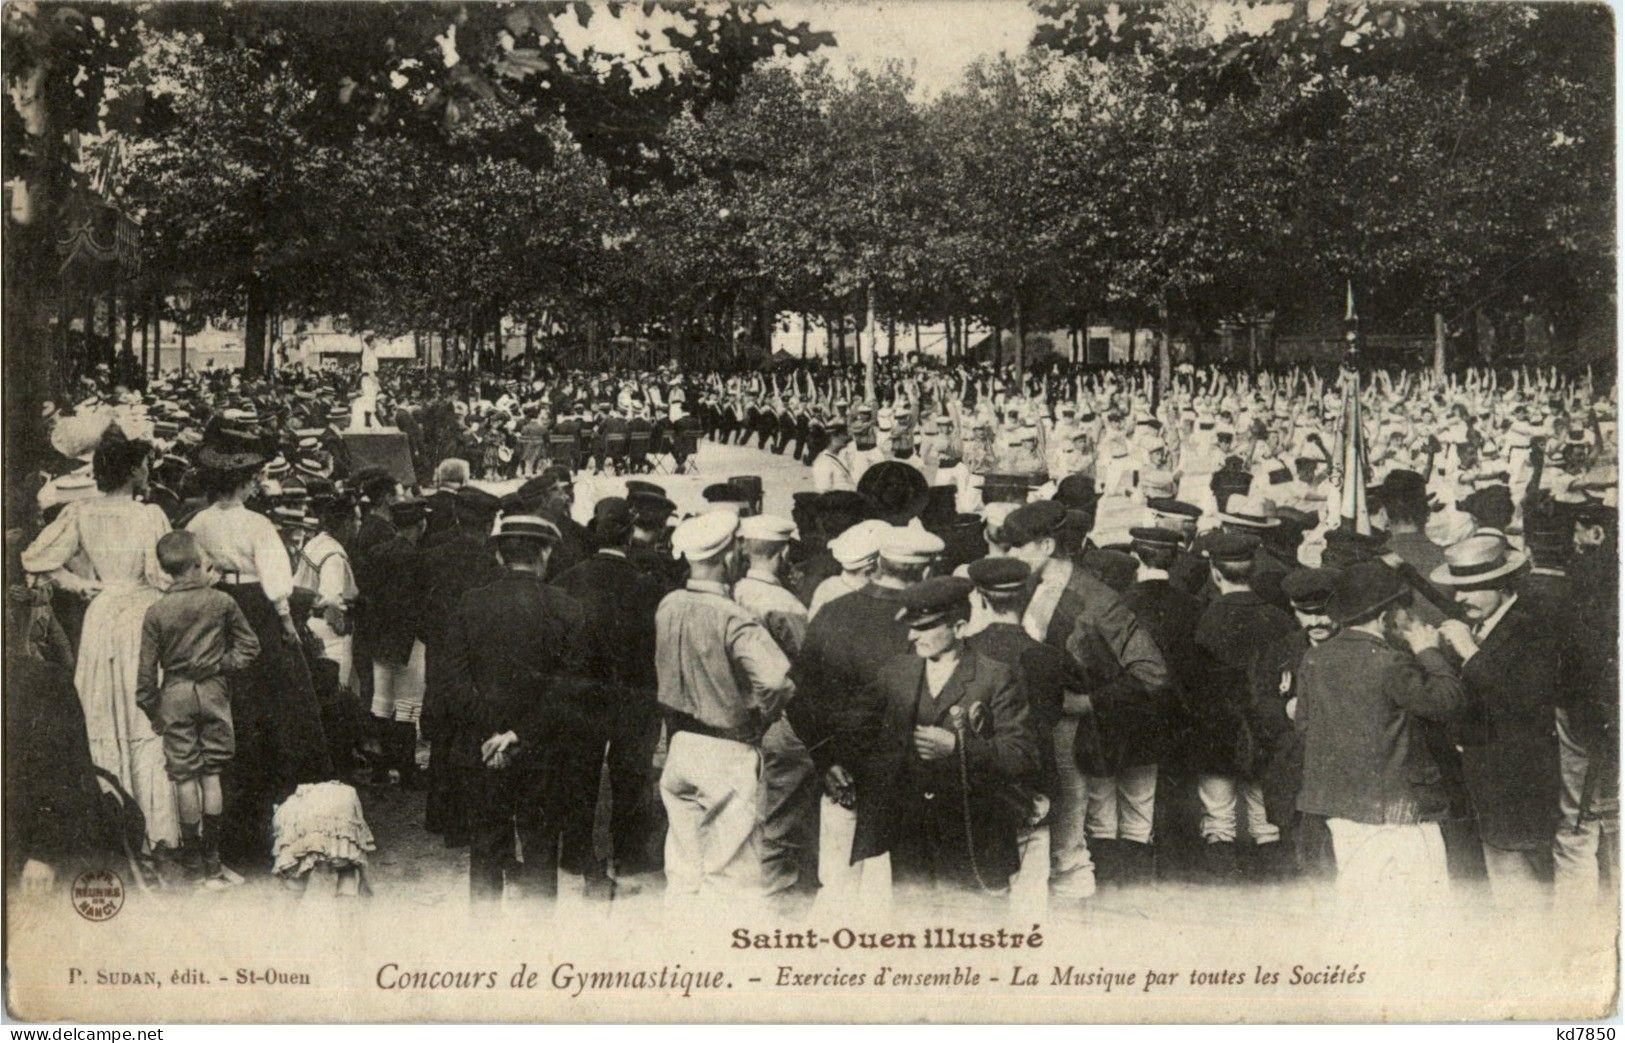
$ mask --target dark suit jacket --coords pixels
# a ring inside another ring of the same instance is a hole
[[[844,742],[877,726],[881,711],[872,688],[882,668],[897,656],[912,654],[905,625],[895,618],[902,605],[899,590],[872,585],[827,603],[810,623],[791,674],[797,689],[785,712],[798,737],[806,744],[820,773],[836,762],[851,766],[850,754],[841,748]]]
[[[1092,713],[1089,719],[1080,718],[1077,748],[1081,756],[1094,749],[1099,755],[1079,764],[1084,770],[1110,768],[1109,775],[1128,763],[1123,759],[1128,747],[1116,746],[1119,738],[1134,746],[1140,722],[1155,711],[1155,706],[1169,679],[1167,664],[1151,633],[1119,594],[1086,570],[1074,565],[1044,630],[1044,643],[1064,650],[1075,662],[1082,675],[1083,691],[1091,697]],[[1029,606],[1029,617],[1044,611],[1036,599]]]
[[[451,756],[460,768],[480,768],[480,745],[493,735],[513,730],[522,746],[513,771],[535,771],[557,766],[549,751],[592,729],[594,708],[585,698],[585,614],[579,602],[528,573],[507,570],[497,581],[465,593],[459,603],[448,634],[448,701],[456,727]]]
[[[657,681],[655,663],[655,613],[665,592],[658,582],[643,574],[622,555],[602,551],[569,569],[553,581],[553,585],[576,599],[584,609],[588,653],[585,669],[592,681],[600,686],[605,705],[619,719],[631,720],[654,712]]]
[[[1268,819],[1276,825],[1288,825],[1296,811],[1296,803],[1302,777],[1302,742],[1286,712],[1286,704],[1297,695],[1300,661],[1310,646],[1307,632],[1299,628],[1274,640],[1255,657],[1250,672],[1251,704],[1248,711],[1248,720],[1254,737],[1256,754],[1255,773],[1261,784]]]
[[[1148,579],[1134,583],[1124,594],[1125,604],[1151,636],[1167,665],[1168,683],[1154,694],[1157,698],[1135,706],[1135,713],[1109,706],[1102,722],[1108,750],[1118,761],[1117,769],[1154,763],[1173,752],[1169,742],[1171,723],[1170,718],[1181,698],[1202,689],[1204,663],[1195,643],[1196,627],[1204,606],[1197,598],[1168,579]]]
[[[982,728],[965,727],[964,745],[978,864],[989,877],[1008,878],[1018,863],[1014,839],[1030,806],[1018,798],[1021,787],[1032,784],[1041,769],[1040,742],[1019,676],[1013,668],[966,649],[943,691],[923,716],[939,727],[952,728],[952,709],[958,707],[967,723],[985,718]],[[914,754],[912,738],[924,698],[924,661],[909,653],[889,660],[872,684],[882,711],[878,729],[849,737],[842,745],[858,755],[854,775],[858,796],[857,825],[852,854],[854,862],[892,850],[901,832],[920,828],[907,817],[920,806],[924,793],[934,794],[934,800],[963,801],[958,755],[924,763]]]
[[[1304,740],[1303,781],[1296,808],[1305,813],[1377,825],[1441,820],[1447,816],[1449,800],[1442,777],[1417,726],[1419,720],[1447,721],[1464,707],[1467,695],[1443,653],[1431,648],[1415,656],[1363,631],[1345,630],[1305,652],[1299,666],[1296,728]]]
[[[497,563],[484,533],[457,529],[436,545],[424,550],[422,564],[422,610],[419,614],[419,638],[424,641],[426,652],[425,702],[423,712],[423,723],[426,737],[437,738],[448,723],[446,693],[450,683],[449,648],[454,616],[465,593],[503,578],[505,570]]]
[[[455,492],[445,489],[437,489],[425,498],[425,504],[428,512],[426,525],[423,539],[426,545],[431,541],[438,542],[442,534],[455,530],[459,527],[459,522],[455,509],[457,500]]]
[[[590,534],[585,528],[563,512],[539,511],[540,515],[555,523],[560,530],[562,539],[553,547],[549,560],[546,577],[550,581],[588,557],[592,552],[593,545]]]
[[[1252,703],[1249,672],[1254,658],[1278,638],[1298,628],[1293,618],[1252,590],[1223,594],[1205,609],[1196,627],[1196,644],[1202,656],[1203,691],[1185,702],[1192,720],[1192,730],[1186,737],[1186,754],[1195,771],[1225,775],[1247,775],[1254,769],[1254,740],[1246,717]]]
[[[1064,694],[1068,691],[1082,692],[1081,681],[1075,663],[1064,653],[1031,637],[1018,625],[994,623],[967,640],[968,648],[982,656],[1015,668],[1026,694],[1034,731],[1039,740],[1042,771],[1037,781],[1041,791],[1052,798],[1056,795],[1054,732],[1061,719]],[[1092,716],[1083,722],[1093,726]]]
[[[357,589],[365,600],[365,608],[358,620],[357,633],[373,660],[405,665],[411,654],[414,641],[422,629],[419,617],[423,609],[423,552],[406,538],[396,536],[365,551],[356,568]]]
[[[1534,610],[1539,606],[1519,598],[1481,643],[1478,652],[1462,666],[1461,677],[1469,698],[1454,731],[1462,749],[1462,768],[1482,840],[1497,849],[1540,850],[1551,843],[1558,816],[1559,772],[1554,713],[1559,699],[1562,633]]]

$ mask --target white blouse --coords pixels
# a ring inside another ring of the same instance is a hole
[[[88,581],[108,586],[148,585],[164,590],[170,582],[157,563],[156,543],[171,527],[160,507],[135,501],[127,494],[113,494],[69,503],[21,554],[21,566],[30,573],[49,574],[67,590],[82,590]]]
[[[217,570],[238,575],[225,577],[228,582],[259,582],[266,597],[281,611],[293,589],[292,571],[288,553],[274,524],[267,518],[237,503],[222,502],[213,504],[194,515],[187,527],[208,554]]]

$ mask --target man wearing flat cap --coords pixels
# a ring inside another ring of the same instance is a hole
[[[565,837],[566,861],[572,872],[585,872],[589,894],[613,894],[615,880],[657,868],[660,854],[653,849],[659,814],[653,756],[661,731],[655,667],[655,614],[666,589],[631,563],[626,547],[633,523],[627,500],[608,496],[597,503],[589,529],[595,545],[594,555],[559,574],[552,584],[579,601],[584,611],[588,653],[584,669],[596,688],[606,728],[582,741],[577,776],[582,784],[575,796],[586,803],[570,819],[575,829]],[[607,761],[611,800],[609,822],[613,876],[593,852],[592,822],[598,799],[597,777]]]
[[[700,896],[750,903],[764,894],[761,806],[762,737],[783,711],[795,689],[789,677],[790,664],[766,628],[730,596],[729,585],[739,571],[738,518],[732,511],[714,510],[686,520],[673,532],[673,550],[687,558],[691,572],[684,588],[666,595],[656,614],[658,697],[671,738],[659,788],[669,821],[665,851],[668,903],[680,904]]]
[[[1253,776],[1253,745],[1247,713],[1251,703],[1248,673],[1253,658],[1278,637],[1297,629],[1291,617],[1259,595],[1252,582],[1261,539],[1250,533],[1225,531],[1209,542],[1211,578],[1219,596],[1207,606],[1197,624],[1196,643],[1203,656],[1204,689],[1190,707],[1194,720],[1187,754],[1195,771],[1203,811],[1200,827],[1208,871],[1218,877],[1232,876],[1238,869],[1237,842],[1243,811],[1256,871],[1263,872],[1278,848],[1264,850],[1279,841],[1279,829],[1267,819],[1259,784]]]
[[[1155,699],[1109,707],[1101,726],[1115,736],[1110,750],[1103,746],[1091,753],[1088,826],[1090,846],[1103,881],[1143,882],[1150,879],[1153,866],[1153,820],[1160,767],[1174,751],[1169,746],[1170,714],[1181,699],[1203,691],[1202,659],[1193,637],[1204,605],[1195,596],[1172,581],[1171,570],[1185,552],[1183,533],[1174,528],[1136,527],[1130,530],[1132,552],[1139,563],[1134,581],[1123,595],[1126,606],[1150,633],[1168,668],[1168,682]]]
[[[1297,802],[1299,812],[1324,817],[1331,834],[1339,897],[1353,907],[1372,909],[1408,902],[1428,905],[1444,897],[1449,868],[1439,821],[1448,813],[1448,797],[1441,785],[1439,770],[1416,728],[1418,720],[1449,721],[1466,706],[1467,694],[1441,649],[1439,634],[1410,611],[1411,594],[1400,575],[1381,562],[1362,562],[1337,577],[1326,606],[1326,617],[1340,629],[1329,639],[1304,651],[1294,683],[1297,700],[1293,724],[1304,741],[1303,781]]]
[[[1041,799],[1030,821],[1018,834],[1021,862],[1018,879],[1012,882],[1013,899],[1041,912],[1047,905],[1050,867],[1050,816],[1057,794],[1054,731],[1060,721],[1069,696],[1074,699],[1073,714],[1081,712],[1075,700],[1083,685],[1075,664],[1066,653],[1031,637],[1020,623],[1031,593],[1029,565],[1017,558],[984,558],[969,564],[966,574],[975,587],[971,595],[973,614],[979,616],[984,625],[965,641],[970,650],[1011,667],[1021,680],[1030,711],[1034,738],[1040,740],[1040,771],[1034,782]]]
[[[1000,528],[1010,547],[1010,555],[1026,562],[1038,578],[1022,621],[1029,635],[1070,655],[1085,678],[1086,713],[1098,715],[1101,756],[1109,761],[1118,738],[1107,727],[1109,720],[1133,716],[1135,704],[1150,703],[1168,682],[1168,665],[1149,632],[1115,591],[1060,552],[1057,536],[1066,519],[1066,507],[1052,501],[1038,501],[1015,509]],[[1058,799],[1051,818],[1051,895],[1071,900],[1089,899],[1095,891],[1095,872],[1086,837],[1088,801],[1087,769],[1097,766],[1088,746],[1080,750],[1077,741],[1090,735],[1079,723],[1083,714],[1066,710],[1054,733]]]
[[[967,891],[986,896],[1004,896],[1019,865],[1017,834],[1033,817],[1033,786],[1041,771],[1040,746],[1020,678],[1012,667],[967,648],[959,634],[969,617],[970,580],[947,576],[928,579],[903,591],[896,617],[906,628],[912,654],[895,657],[876,676],[875,689],[880,701],[878,724],[837,735],[842,757],[855,763],[858,790],[869,795],[859,806],[859,827],[851,856],[855,862],[889,852],[896,884]]]
[[[474,901],[501,900],[505,884],[518,882],[528,894],[549,899],[556,897],[560,839],[578,804],[570,759],[561,755],[595,727],[586,707],[584,612],[577,601],[543,581],[550,553],[561,539],[557,527],[545,517],[510,514],[499,519],[493,538],[496,556],[505,571],[499,580],[464,594],[449,627],[447,692],[453,731],[453,766],[464,783],[470,853],[470,890]],[[523,860],[516,864],[515,834],[522,844]]]
[[[1280,830],[1281,842],[1273,848],[1277,857],[1268,868],[1276,875],[1289,875],[1327,865],[1330,855],[1324,825],[1317,817],[1302,830],[1296,804],[1302,777],[1302,743],[1291,720],[1296,710],[1299,666],[1305,652],[1329,639],[1337,631],[1325,611],[1340,571],[1326,568],[1299,568],[1282,579],[1282,591],[1289,597],[1298,628],[1283,634],[1265,646],[1255,658],[1250,673],[1251,705],[1248,717],[1256,749],[1255,762],[1268,820]]]
[[[820,906],[845,909],[880,866],[861,866],[856,854],[863,828],[875,829],[873,818],[864,816],[863,807],[880,796],[856,784],[853,763],[842,759],[834,738],[837,732],[852,735],[877,727],[881,710],[870,692],[881,670],[890,660],[909,652],[907,629],[896,617],[904,590],[921,580],[945,546],[942,540],[925,530],[886,527],[878,531],[875,571],[865,587],[824,604],[809,624],[796,667],[797,698],[788,711],[793,728],[809,750],[825,789],[820,806],[819,860]]]

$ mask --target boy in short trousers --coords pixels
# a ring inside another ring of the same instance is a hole
[[[248,666],[260,652],[259,642],[238,604],[228,594],[214,589],[195,537],[183,530],[161,536],[156,549],[161,568],[173,579],[168,591],[145,611],[136,691],[137,703],[162,740],[168,777],[175,783],[182,829],[181,866],[203,883],[235,882],[230,871],[222,868],[218,851],[219,822],[222,809],[220,774],[233,756],[235,747],[226,674]]]

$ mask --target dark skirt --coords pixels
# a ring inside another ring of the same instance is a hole
[[[302,784],[329,781],[335,774],[309,667],[299,646],[287,642],[277,611],[258,584],[223,584],[218,588],[235,599],[260,642],[261,653],[249,667],[232,674],[230,686],[236,753],[222,780],[227,802],[221,840],[224,852],[247,865],[269,864],[272,809]]]

